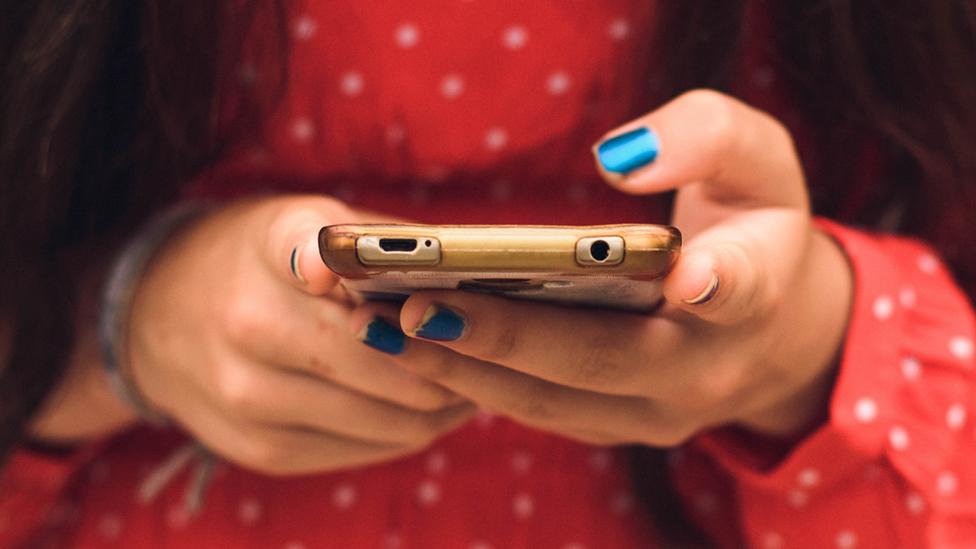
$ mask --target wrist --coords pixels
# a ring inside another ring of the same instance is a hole
[[[812,234],[809,253],[800,273],[799,282],[790,293],[783,308],[784,313],[778,321],[777,342],[773,367],[779,374],[772,376],[778,387],[770,387],[769,394],[774,396],[744,423],[746,427],[766,435],[789,438],[807,433],[821,424],[827,419],[840,354],[845,339],[853,295],[853,271],[847,258],[839,245],[825,233],[815,230]]]

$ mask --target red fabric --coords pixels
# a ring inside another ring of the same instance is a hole
[[[361,1],[310,2],[289,15],[292,49],[287,96],[264,128],[245,137],[192,188],[195,194],[230,197],[252,192],[327,192],[353,204],[428,222],[598,223],[663,221],[666,213],[660,200],[619,195],[597,179],[588,148],[605,131],[654,106],[644,98],[651,11],[641,0],[441,2],[395,0],[369,7]],[[93,454],[54,459],[21,451],[4,470],[0,487],[0,546],[100,547],[237,547],[504,548],[655,547],[658,539],[635,502],[622,451],[591,448],[484,415],[416,457],[354,471],[287,479],[266,478],[224,464],[218,469],[202,515],[191,519],[181,509],[188,474],[184,473],[150,504],[138,503],[134,494],[150,470],[186,440],[179,433],[141,428],[108,442]],[[726,429],[704,434],[672,453],[672,472],[690,515],[722,547],[972,547],[976,540],[976,468],[964,461],[976,453],[973,311],[938,260],[920,244],[896,238],[871,236],[824,221],[820,225],[843,245],[856,271],[856,299],[827,423],[787,450]],[[785,119],[803,137],[777,93],[776,76],[753,49],[740,84],[742,96]],[[257,61],[246,57],[239,68],[240,95],[258,89],[269,80]]]

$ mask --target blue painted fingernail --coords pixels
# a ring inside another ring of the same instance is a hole
[[[431,305],[427,310],[419,326],[414,333],[417,336],[422,338],[440,341],[453,341],[459,339],[463,333],[465,328],[465,319],[457,313],[449,309],[436,305]]]
[[[375,349],[388,354],[397,355],[403,352],[405,344],[405,334],[397,327],[388,322],[382,318],[376,317],[366,326],[365,333],[360,339],[363,343]]]
[[[657,135],[651,130],[647,128],[640,128],[611,138],[601,143],[597,149],[597,156],[605,171],[625,174],[654,161],[659,153],[659,141]]]

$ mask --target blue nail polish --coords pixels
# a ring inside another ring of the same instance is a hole
[[[465,322],[462,316],[451,310],[433,304],[428,310],[418,329],[416,330],[415,335],[426,339],[441,341],[454,341],[461,337],[465,328]]]
[[[386,321],[377,317],[370,322],[367,327],[365,336],[362,340],[363,343],[375,349],[388,354],[397,355],[403,352],[405,344],[405,334],[398,328]]]
[[[657,135],[648,128],[638,128],[638,129],[616,136],[601,143],[598,147],[597,152],[599,160],[604,169],[610,172],[626,174],[655,160],[659,151],[659,141]]]

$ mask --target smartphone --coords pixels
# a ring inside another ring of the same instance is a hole
[[[680,252],[681,236],[677,228],[661,225],[633,224],[589,226],[466,225],[365,224],[344,224],[324,227],[319,234],[320,253],[325,264],[339,276],[344,288],[364,299],[403,299],[414,291],[429,289],[454,289],[576,305],[639,311],[653,310],[661,300],[660,280],[667,274]]]

